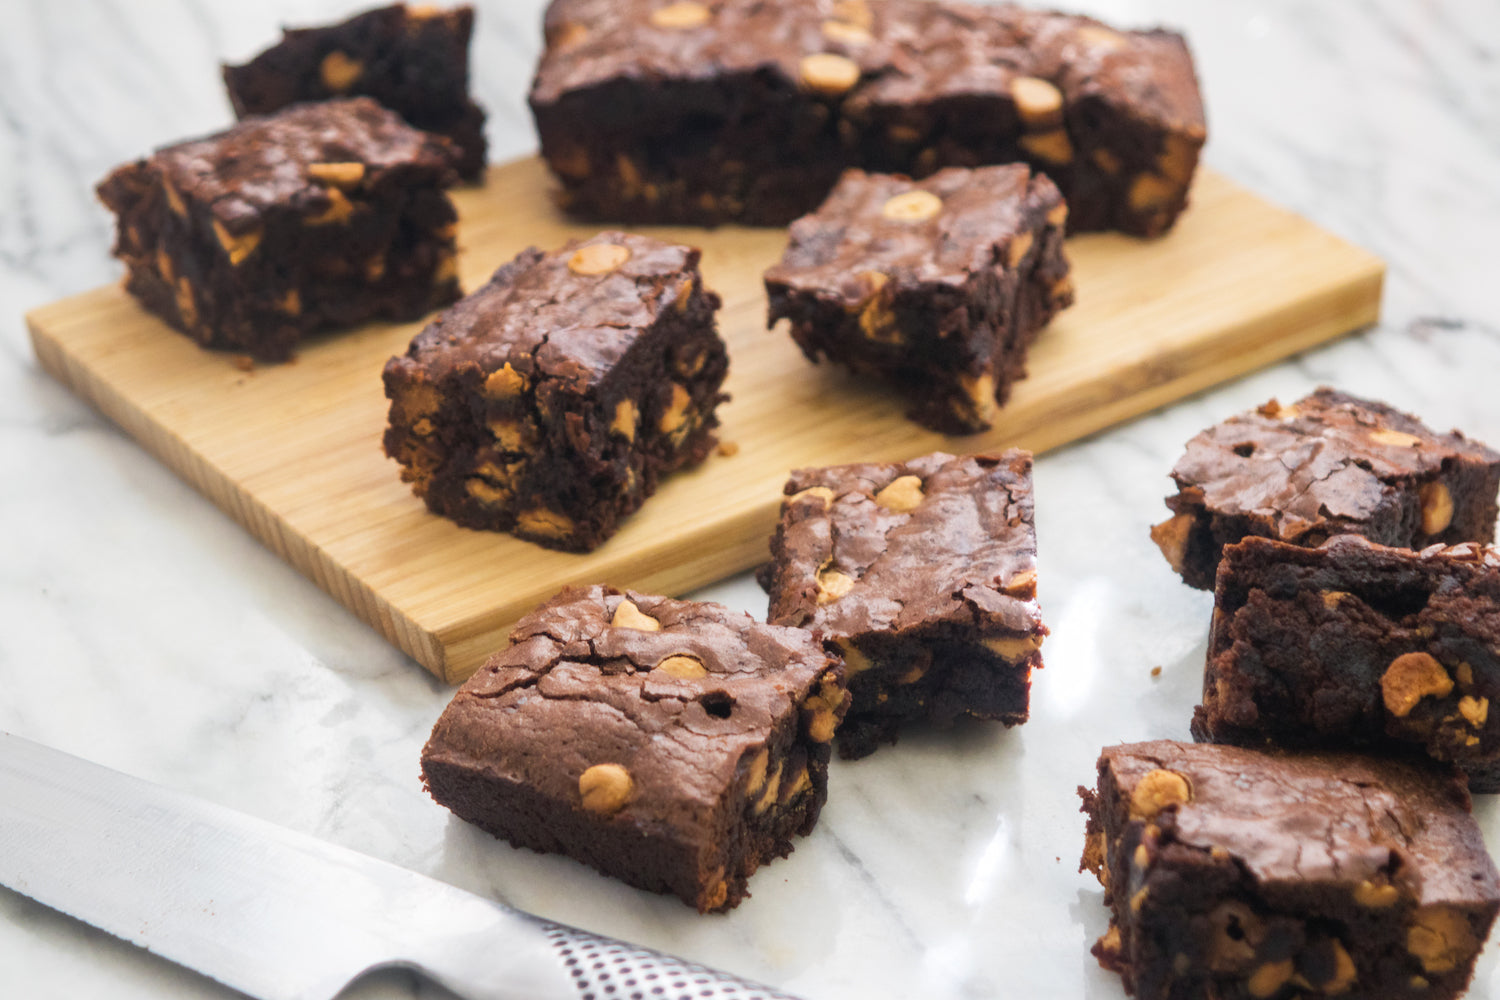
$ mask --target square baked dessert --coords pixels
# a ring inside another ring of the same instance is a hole
[[[530,248],[496,271],[490,282],[443,314],[413,340],[406,355],[392,359],[384,369],[385,391],[392,404],[383,447],[431,510],[468,527],[509,532],[552,548],[587,552],[602,543],[656,488],[661,475],[703,461],[711,448],[728,356],[714,324],[720,298],[702,285],[698,249],[608,231],[549,253]]]
[[[1171,473],[1179,492],[1165,501],[1174,516],[1152,528],[1151,535],[1171,565],[1191,587],[1212,590],[1222,548],[1251,535],[1312,547],[1337,534],[1358,534],[1382,545],[1414,548],[1471,541],[1487,543],[1493,540],[1500,486],[1500,454],[1453,431],[1443,435],[1390,406],[1323,387],[1288,407],[1273,400],[1251,412],[1235,416],[1195,436]]]
[[[1083,865],[1102,881],[1113,920],[1093,951],[1103,966],[1121,973],[1127,991],[1141,1000],[1287,1000],[1337,996],[1349,1000],[1447,1000],[1463,993],[1500,905],[1500,886],[1460,777],[1449,768],[1346,754],[1279,755],[1235,747],[1163,741],[1108,747],[1099,758],[1097,791],[1080,790],[1088,820]]]
[[[965,434],[990,428],[1014,381],[1024,376],[1027,351],[1044,326],[1074,299],[1063,244],[1068,209],[1052,182],[1019,164],[975,169],[949,168],[921,181],[849,170],[817,211],[794,222],[782,260],[765,272],[769,326],[787,318],[793,338],[811,361],[826,359],[887,379],[908,399],[910,418],[942,433]]]
[[[273,116],[249,118],[217,135],[164,148],[144,159],[117,169],[98,185],[98,196],[117,217],[115,253],[127,266],[126,289],[152,311],[204,346],[240,351],[269,362],[286,359],[304,335],[373,319],[412,320],[459,297],[455,239],[457,216],[445,190],[453,183],[452,150],[447,141],[417,130],[371,100],[365,98],[292,107]]]
[[[840,733],[840,756],[859,758],[896,739],[902,727],[918,722],[941,725],[966,717],[1020,724],[1028,718],[1031,670],[1042,667],[1039,649],[1046,632],[1036,599],[1036,561],[1030,453],[1013,451],[961,457],[937,453],[902,463],[853,465],[795,471],[786,485],[780,524],[771,542],[771,561],[760,573],[770,597],[768,622],[812,629],[844,657],[853,702]]]
[[[1312,550],[1256,537],[1225,548],[1220,566],[1201,706],[1194,712],[1193,735],[1200,740],[1248,745],[1319,746],[1390,753],[1416,750],[1460,767],[1475,792],[1500,792],[1500,712],[1491,720],[1490,705],[1500,698],[1500,552],[1473,543],[1415,551],[1376,545],[1359,536],[1345,535]]]
[[[783,225],[815,208],[846,167],[921,177],[944,167],[1023,162],[1048,173],[1068,198],[1074,230],[1116,229],[1147,237],[1167,231],[1185,205],[1207,129],[1191,57],[1181,36],[1168,31],[1119,31],[1086,17],[966,3],[902,0],[553,0],[545,17],[546,44],[529,96],[544,156],[561,185],[564,206],[582,217],[633,222]]]
[[[718,604],[687,602],[594,586],[568,589],[521,620],[511,634],[509,648],[497,654],[464,684],[440,718],[422,754],[422,779],[433,798],[462,818],[520,847],[562,853],[642,889],[675,895],[702,912],[733,908],[747,895],[746,881],[760,865],[792,851],[792,838],[812,831],[825,798],[832,737],[848,703],[841,664],[804,630],[764,625]]]
[[[455,166],[464,181],[480,179],[486,162],[485,113],[469,96],[469,48],[475,14],[469,5],[447,8],[399,3],[362,13],[335,25],[283,30],[282,40],[241,66],[223,65],[222,74],[237,117],[272,113],[292,104],[343,97],[368,96],[401,115],[411,126],[448,137],[460,152]]]

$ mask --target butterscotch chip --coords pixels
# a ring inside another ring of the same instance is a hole
[[[653,10],[649,17],[650,23],[655,27],[671,30],[684,30],[703,26],[709,22],[712,13],[703,4],[686,0]]]
[[[342,188],[349,188],[357,186],[363,181],[366,171],[365,164],[357,162],[328,162],[310,164],[307,168],[308,175],[315,180]]]
[[[1370,433],[1369,437],[1371,441],[1391,447],[1410,448],[1419,445],[1420,439],[1415,435],[1391,429],[1379,429]]]
[[[1007,248],[1007,262],[1013,268],[1019,265],[1029,252],[1034,244],[1034,236],[1029,232],[1024,232],[1017,235],[1010,243]]]
[[[847,57],[831,53],[815,53],[804,57],[799,64],[799,74],[802,81],[807,87],[815,92],[829,96],[839,96],[852,89],[861,77],[861,71],[858,64]]]
[[[1056,125],[1060,120],[1064,101],[1062,93],[1055,85],[1046,80],[1029,76],[1020,76],[1011,81],[1010,92],[1016,104],[1018,114],[1026,125]]]
[[[591,244],[581,247],[569,258],[568,265],[569,270],[579,275],[592,276],[607,274],[621,267],[630,258],[630,251],[627,247],[615,244]]]
[[[634,783],[627,769],[618,764],[606,763],[591,766],[579,776],[579,793],[583,807],[591,813],[612,814],[619,811],[628,801],[634,789]]]
[[[927,190],[917,189],[898,194],[888,199],[881,208],[881,215],[890,220],[900,222],[922,222],[935,217],[942,209],[943,203],[941,198]]]
[[[562,539],[572,534],[576,528],[575,522],[569,517],[561,512],[545,508],[534,508],[520,512],[516,518],[516,527],[518,531],[532,535],[550,539]]]
[[[218,220],[214,220],[212,226],[218,240],[228,255],[231,265],[237,266],[245,261],[260,246],[264,233],[259,229],[236,235],[230,233]]]
[[[1191,785],[1181,774],[1165,769],[1156,769],[1144,774],[1130,795],[1130,812],[1132,817],[1150,819],[1169,807],[1189,803],[1192,799]]]
[[[662,628],[660,621],[645,614],[631,601],[623,598],[618,605],[610,621],[611,626],[619,628],[627,628],[645,631],[658,631]]]
[[[1422,530],[1426,535],[1436,535],[1444,531],[1452,524],[1455,508],[1453,497],[1447,486],[1440,482],[1431,482],[1421,488],[1420,495]]]
[[[670,676],[680,679],[688,680],[701,678],[708,675],[708,671],[701,660],[691,656],[679,654],[667,657],[657,664],[655,669]]]
[[[1423,652],[1413,652],[1396,657],[1387,668],[1381,679],[1381,687],[1385,708],[1397,718],[1406,717],[1424,697],[1446,697],[1453,689],[1453,681],[1441,664],[1430,654]]]
[[[353,87],[363,73],[364,65],[340,50],[334,50],[324,57],[320,65],[320,77],[325,86],[335,94],[343,94]]]
[[[1074,156],[1072,144],[1067,132],[1061,129],[1055,129],[1051,131],[1023,136],[1020,142],[1021,147],[1044,162],[1054,164],[1069,164]]]
[[[526,377],[516,370],[510,363],[506,363],[487,377],[484,384],[484,395],[490,399],[501,400],[517,397],[525,391],[528,385]]]
[[[859,25],[837,20],[828,20],[823,22],[821,29],[824,36],[831,41],[850,46],[858,46],[865,45],[873,41],[873,37],[868,29]]]
[[[1462,965],[1469,965],[1477,955],[1480,943],[1474,934],[1465,915],[1452,907],[1438,904],[1421,908],[1416,913],[1407,934],[1407,950],[1421,962],[1424,971],[1433,974],[1450,972]]]
[[[837,600],[847,595],[853,588],[855,581],[850,576],[838,571],[826,568],[817,574],[817,603],[826,604]]]
[[[874,500],[877,505],[896,513],[908,513],[921,505],[924,496],[920,477],[913,475],[899,476],[874,495]]]

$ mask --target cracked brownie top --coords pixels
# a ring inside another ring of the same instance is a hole
[[[531,247],[496,272],[488,284],[452,307],[415,338],[406,355],[391,364],[425,367],[433,381],[461,368],[476,366],[487,375],[510,367],[513,375],[554,377],[578,393],[608,374],[633,343],[667,308],[684,307],[700,283],[698,249],[618,232],[604,232],[584,241],[574,241],[552,254]],[[711,308],[717,308],[718,297],[705,290]]]
[[[1100,760],[1100,796],[1116,792],[1128,802],[1130,817],[1156,823],[1170,842],[1209,851],[1225,851],[1260,884],[1326,881],[1399,885],[1414,892],[1419,903],[1484,901],[1495,898],[1497,876],[1469,812],[1468,792],[1453,771],[1400,761],[1333,753],[1278,754],[1221,745],[1156,741],[1105,748]]]
[[[818,629],[834,637],[879,630],[902,630],[948,624],[1025,634],[1045,632],[1036,600],[1036,562],[1029,452],[1012,451],[964,457],[935,453],[905,463],[853,465],[795,471],[785,488],[780,549],[771,581],[771,620]]]
[[[1500,455],[1456,432],[1437,434],[1412,416],[1384,404],[1357,398],[1325,387],[1287,407],[1273,400],[1252,412],[1232,417],[1194,437],[1171,474],[1181,490],[1198,492],[1205,507],[1221,514],[1251,514],[1268,518],[1282,538],[1293,540],[1332,523],[1364,521],[1390,502],[1393,482],[1432,473],[1461,459],[1489,464],[1500,461]]]
[[[599,758],[614,761],[627,770],[634,799],[658,801],[668,823],[679,813],[681,826],[692,827],[694,811],[714,806],[748,758],[765,746],[779,725],[794,726],[802,718],[811,734],[831,736],[843,703],[841,668],[808,632],[762,624],[718,604],[673,600],[597,586],[568,589],[521,620],[511,634],[512,645],[492,658],[460,690],[435,729],[428,752],[469,758],[500,776],[524,781],[559,799],[574,795],[578,774]]]

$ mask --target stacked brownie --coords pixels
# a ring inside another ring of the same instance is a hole
[[[115,252],[127,266],[126,288],[148,308],[204,346],[237,350],[265,360],[284,360],[306,334],[378,318],[412,320],[459,297],[455,255],[456,213],[444,190],[453,182],[454,153],[447,141],[416,130],[368,98],[295,106],[272,116],[249,118],[221,134],[164,148],[143,160],[117,169],[97,187],[99,196],[118,218]]]
[[[1069,200],[1075,230],[1113,228],[1148,237],[1166,231],[1184,207],[1206,129],[1191,58],[1180,36],[1166,31],[1120,32],[1089,18],[941,0],[554,0],[545,17],[547,43],[529,96],[544,156],[563,186],[564,205],[583,217],[636,222],[784,224],[816,207],[846,167],[923,177],[945,167],[1021,162],[1048,173]]]
[[[1288,407],[1272,402],[1196,436],[1173,474],[1180,492],[1167,501],[1176,515],[1151,533],[1176,570],[1193,586],[1217,585],[1203,700],[1192,720],[1197,745],[1161,741],[1108,748],[1099,759],[1097,788],[1083,794],[1088,838],[1081,866],[1100,877],[1113,918],[1093,952],[1137,997],[1456,997],[1465,990],[1500,905],[1500,882],[1470,811],[1469,791],[1500,791],[1500,740],[1490,722],[1490,702],[1500,691],[1500,554],[1482,545],[1493,538],[1500,456],[1456,433],[1441,435],[1383,404],[1322,389]]]
[[[285,30],[281,41],[242,66],[224,65],[222,75],[236,114],[240,117],[273,113],[293,104],[367,95],[402,116],[412,127],[448,137],[459,151],[455,166],[463,180],[478,180],[486,162],[485,113],[469,96],[469,48],[474,16],[473,7],[408,6],[400,3],[365,12],[336,25]]]

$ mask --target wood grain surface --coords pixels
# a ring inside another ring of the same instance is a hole
[[[795,466],[909,457],[936,449],[971,451],[1015,444],[1042,452],[1376,321],[1384,268],[1380,260],[1208,171],[1200,171],[1191,207],[1171,235],[1151,243],[1103,233],[1069,240],[1078,301],[1039,338],[1023,380],[991,433],[946,439],[904,420],[900,399],[829,366],[810,366],[783,331],[766,332],[762,271],[781,254],[784,231],[731,228],[640,230],[702,247],[705,282],[725,299],[720,322],[732,359],[720,438],[739,449],[669,479],[612,540],[590,555],[558,554],[504,535],[465,530],[427,512],[379,449],[387,411],[379,373],[388,356],[402,352],[421,325],[374,325],[308,342],[293,363],[242,370],[229,355],[202,350],[143,310],[116,285],[42,307],[27,316],[35,351],[43,367],[95,406],[300,571],[441,678],[459,683],[501,644],[514,620],[567,584],[601,582],[675,595],[755,565],[764,558],[786,473]],[[463,286],[473,289],[526,245],[551,248],[600,228],[567,223],[550,205],[548,176],[539,161],[528,159],[493,168],[484,187],[458,190]]]

